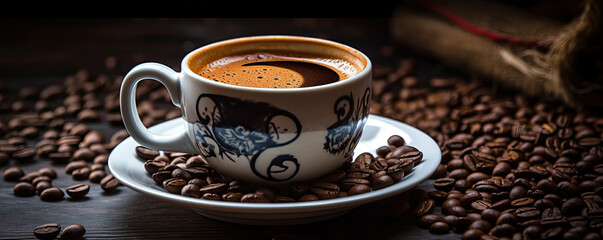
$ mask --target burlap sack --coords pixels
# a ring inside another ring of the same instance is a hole
[[[476,74],[484,79],[499,81],[502,85],[520,90],[529,95],[545,100],[560,100],[571,106],[590,106],[603,107],[603,27],[601,23],[601,7],[603,0],[586,0],[581,6],[581,14],[568,23],[558,21],[530,13],[526,10],[494,1],[465,0],[453,1],[412,1],[399,6],[392,17],[391,32],[395,41],[412,50],[435,58],[452,67]]]

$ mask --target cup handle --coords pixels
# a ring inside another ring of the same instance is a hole
[[[154,80],[163,84],[166,88],[171,98],[174,105],[181,108],[181,98],[180,75],[167,66],[157,63],[143,63],[133,68],[124,78],[120,91],[120,103],[122,118],[126,129],[132,138],[142,145],[154,149],[166,151],[196,153],[197,151],[192,142],[187,135],[186,126],[183,125],[183,130],[171,135],[159,135],[151,133],[143,124],[138,114],[136,102],[136,96],[135,92],[137,85],[141,80],[148,79]]]

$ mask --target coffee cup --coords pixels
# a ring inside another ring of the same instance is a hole
[[[371,95],[371,62],[365,54],[349,46],[328,40],[307,37],[271,35],[244,37],[221,41],[198,48],[185,56],[181,63],[181,71],[177,72],[162,64],[149,62],[137,65],[124,77],[120,94],[121,111],[124,125],[133,139],[143,146],[164,151],[194,153],[204,156],[213,169],[226,176],[243,181],[272,185],[316,179],[339,168],[347,161],[351,160],[369,114]],[[184,120],[180,130],[173,134],[152,133],[143,124],[137,112],[135,95],[137,83],[147,79],[154,80],[163,84],[168,91],[174,105],[180,108]],[[334,80],[317,81],[336,73],[340,79]],[[224,69],[228,64],[232,69]]]

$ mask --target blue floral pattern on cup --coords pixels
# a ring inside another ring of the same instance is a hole
[[[289,180],[295,176],[299,170],[299,164],[297,158],[290,154],[282,154],[275,157],[268,165],[267,169],[258,169],[257,165],[264,165],[257,162],[261,154],[268,149],[286,145],[296,140],[300,135],[302,126],[298,119],[290,112],[277,108],[266,103],[249,101],[220,95],[203,94],[198,97],[197,104],[197,115],[199,120],[193,124],[198,146],[205,157],[219,157],[223,159],[228,159],[234,162],[239,159],[247,159],[254,174],[263,179],[277,182]]]
[[[370,88],[366,88],[364,95],[355,100],[352,93],[342,96],[335,101],[334,108],[334,112],[337,119],[335,123],[328,128],[326,137],[325,138],[324,149],[333,154],[343,154],[347,156],[351,155],[356,145],[350,143],[357,143],[357,139],[361,136],[364,125],[368,117],[371,97],[371,92]]]

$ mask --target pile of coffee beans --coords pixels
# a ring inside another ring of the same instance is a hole
[[[145,160],[144,167],[146,171],[156,184],[164,188],[167,192],[189,197],[211,200],[235,202],[266,203],[300,202],[330,199],[360,194],[388,187],[400,181],[414,169],[423,159],[423,153],[414,147],[405,144],[404,139],[398,135],[393,135],[387,139],[387,144],[376,149],[376,155],[366,152],[360,154],[354,159],[350,158],[341,168],[313,181],[291,183],[286,188],[278,189],[266,186],[251,185],[235,179],[229,179],[211,168],[205,158],[200,155],[184,153],[164,153],[138,145],[135,150],[139,158]]]
[[[114,192],[121,185],[106,169],[108,156],[112,149],[130,135],[123,127],[118,102],[119,88],[123,77],[119,74],[100,74],[94,77],[89,71],[82,69],[66,77],[63,82],[44,85],[33,84],[22,88],[10,89],[0,81],[0,166],[11,165],[4,170],[3,181],[14,182],[13,193],[16,197],[27,197],[38,196],[43,202],[53,202],[60,201],[68,197],[72,199],[84,199],[92,187],[99,187],[104,192]],[[145,124],[150,125],[166,120],[168,111],[156,111],[152,115],[148,113],[163,99],[162,89],[153,94],[149,94],[158,86],[146,80],[138,93],[141,97],[141,114],[145,115],[144,120]],[[64,229],[60,239],[77,239],[83,235],[81,225],[73,225]],[[54,186],[52,181],[65,175],[73,180],[74,184],[65,186]],[[57,232],[51,239],[58,236],[57,225],[53,227],[37,228],[33,233],[38,237],[44,239],[39,233],[54,228]],[[26,172],[27,165],[47,162],[49,166],[42,166],[36,170]],[[114,66],[110,63],[105,70],[109,73]],[[172,113],[170,119],[176,116]],[[61,167],[63,171],[56,171]]]
[[[541,101],[501,89],[496,92],[478,79],[446,78],[435,77],[427,81],[418,79],[415,75],[416,66],[414,60],[401,60],[399,67],[376,69],[375,74],[373,103],[371,109],[372,113],[399,120],[419,128],[436,140],[442,151],[442,163],[432,177],[434,190],[426,192],[418,188],[412,206],[417,225],[434,234],[441,234],[453,232],[460,234],[463,239],[603,239],[603,117],[586,109],[577,110],[559,103]]]

